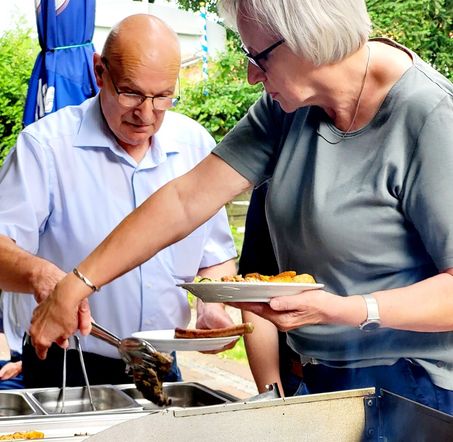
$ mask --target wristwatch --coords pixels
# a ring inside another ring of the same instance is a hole
[[[359,325],[359,328],[364,331],[369,331],[374,330],[380,327],[381,323],[379,312],[378,304],[376,298],[371,294],[362,295],[362,296],[366,303],[367,309],[367,316],[366,320]]]

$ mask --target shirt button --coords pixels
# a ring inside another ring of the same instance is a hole
[[[438,368],[442,368],[445,367],[446,363],[443,361],[437,361],[436,365]]]

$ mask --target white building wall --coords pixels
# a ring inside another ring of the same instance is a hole
[[[203,22],[199,14],[187,11],[183,11],[163,1],[156,0],[155,4],[151,4],[146,0],[139,1],[127,0],[96,0],[96,7],[95,30],[93,40],[96,51],[101,51],[110,28],[119,21],[127,16],[138,13],[148,13],[158,16],[169,24],[179,36],[184,61],[201,55],[201,39],[203,27]],[[23,17],[27,23],[32,29],[36,29],[35,8],[35,0],[0,0],[0,34],[16,24],[18,17]],[[225,29],[213,21],[208,21],[207,31],[209,55],[213,57],[218,51],[222,51],[225,47],[226,36]]]

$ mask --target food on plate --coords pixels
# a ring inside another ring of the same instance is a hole
[[[286,283],[317,283],[312,275],[306,273],[298,274],[294,271],[285,271],[275,275],[263,275],[259,273],[250,273],[243,276],[242,275],[226,276],[222,277],[220,281],[223,282],[263,282]],[[207,278],[200,278],[195,280],[195,282],[220,282]]]
[[[228,327],[216,329],[189,329],[175,328],[175,339],[186,339],[209,338],[215,338],[237,336],[241,336],[247,333],[252,333],[254,328],[253,323],[248,322]]]
[[[132,364],[132,372],[134,382],[137,388],[142,394],[144,398],[160,406],[170,405],[171,401],[163,390],[163,386],[162,384],[164,376],[170,371],[173,359],[170,355],[156,351],[153,354],[153,361],[149,363],[149,361]]]
[[[1,435],[0,436],[0,440],[23,440],[40,439],[44,438],[44,433],[39,431],[37,431],[31,430],[33,431],[19,432],[12,433]]]

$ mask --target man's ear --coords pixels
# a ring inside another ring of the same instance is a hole
[[[95,53],[93,57],[93,63],[97,86],[101,88],[103,85],[103,81],[102,76],[104,72],[104,67],[102,63],[101,57],[99,54]]]

